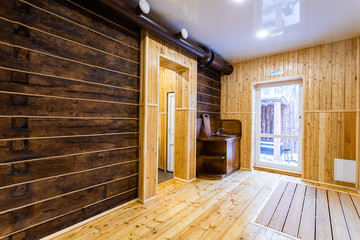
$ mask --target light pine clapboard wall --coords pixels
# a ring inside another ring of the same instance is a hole
[[[221,119],[239,119],[243,124],[243,133],[241,141],[242,146],[241,159],[241,167],[245,169],[252,169],[251,161],[252,133],[251,127],[252,121],[252,91],[254,82],[300,76],[303,78],[304,100],[303,131],[303,179],[333,184],[343,184],[333,180],[333,158],[356,159],[356,125],[358,85],[357,77],[358,73],[359,37],[318,46],[250,60],[234,64],[234,74],[222,77]],[[269,77],[270,72],[284,70],[284,76]],[[350,186],[354,185],[344,184]]]
[[[358,84],[357,99],[357,119],[356,126],[358,126],[357,129],[357,146],[356,150],[357,158],[357,178],[356,189],[357,187],[359,194],[360,192],[360,150],[359,152],[360,146],[360,81],[358,81],[357,84]],[[358,45],[357,52],[357,67],[358,65],[357,72],[357,78],[359,78],[360,76],[360,37],[358,37],[357,40],[357,47]]]
[[[167,119],[168,115],[167,106],[168,101],[167,97],[168,93],[175,92],[175,82],[177,73],[170,69],[160,66],[159,85],[159,125],[158,148],[158,168],[165,170],[167,169]]]
[[[196,128],[197,62],[195,58],[190,56],[179,49],[171,46],[154,36],[144,31],[143,30],[141,40],[141,59],[142,63],[141,68],[140,121],[140,144],[139,197],[144,202],[156,196],[157,190],[158,138],[159,88],[160,65],[161,66],[177,71],[175,82],[175,147],[174,176],[185,181],[189,181],[195,178],[196,156],[196,136],[195,132]]]

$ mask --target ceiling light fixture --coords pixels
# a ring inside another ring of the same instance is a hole
[[[256,37],[259,38],[267,38],[265,37],[269,36],[269,31],[265,30],[260,30],[260,31],[256,33]]]
[[[144,14],[148,14],[150,11],[150,7],[149,3],[145,0],[140,0],[138,5],[135,10],[137,15]]]
[[[274,33],[270,36],[272,37],[274,37],[278,36],[283,35],[283,31],[278,32]]]
[[[233,0],[233,2],[237,3],[241,3],[245,1],[246,0]]]
[[[176,38],[179,39],[184,39],[184,40],[188,38],[188,31],[184,28],[182,28],[180,32],[175,35]]]

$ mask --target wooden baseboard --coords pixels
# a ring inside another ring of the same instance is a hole
[[[195,178],[188,180],[182,179],[177,177],[173,177],[174,179],[184,182],[189,183],[195,180],[197,179]]]
[[[301,178],[302,176],[302,174],[297,172],[282,170],[276,169],[265,167],[258,166],[254,166],[255,171],[256,170],[269,172],[274,173],[285,175],[288,175],[289,176]]]
[[[357,188],[350,187],[334,184],[321,182],[312,180],[304,179],[302,178],[301,180],[306,183],[308,183],[314,185],[318,187],[321,187],[337,191],[341,191],[343,189],[349,190],[355,194],[360,194],[359,190],[355,189]],[[323,187],[324,186],[326,187]]]
[[[152,200],[157,198],[159,196],[157,195],[155,196],[154,196],[150,198],[143,200],[144,199],[139,199],[139,203],[140,202],[144,204]]]
[[[347,187],[356,189],[356,185],[355,183],[351,183],[347,182],[339,181],[334,180],[334,183],[332,184],[337,185]]]
[[[244,168],[242,167],[238,170],[245,171],[252,171],[254,169],[248,168]]]
[[[190,180],[187,182],[189,183],[194,181],[198,178],[194,178]]]
[[[130,201],[111,209],[99,214],[87,219],[69,227],[62,230],[40,239],[43,240],[50,240],[54,238],[64,234],[72,230],[80,227],[101,217],[115,211],[119,209],[135,202],[139,202],[139,198],[137,198]]]

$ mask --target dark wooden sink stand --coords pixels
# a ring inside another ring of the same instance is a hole
[[[205,113],[202,119],[198,119],[197,125],[198,129],[197,146],[197,177],[207,179],[222,179],[240,168],[240,149],[241,127],[241,122],[237,120],[220,120],[220,127],[223,128],[222,134],[231,135],[233,136],[213,136],[210,129],[210,122]]]

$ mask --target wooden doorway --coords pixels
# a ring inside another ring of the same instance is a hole
[[[174,132],[175,124],[175,87],[177,75],[177,72],[167,68],[160,66],[159,71],[159,110],[158,121],[159,125],[158,130],[158,177],[158,183],[164,182],[173,178],[174,166],[174,138],[175,130]]]
[[[196,116],[197,64],[196,59],[183,54],[176,49],[173,49],[160,40],[148,33],[142,31],[141,56],[141,77],[140,106],[140,145],[139,158],[140,162],[139,167],[139,195],[140,201],[144,202],[148,201],[157,196],[158,168],[158,136],[160,124],[158,117],[159,109],[159,94],[160,68],[170,69],[176,73],[175,90],[175,122],[174,145],[174,177],[183,181],[190,181],[195,179],[196,165]]]
[[[158,134],[161,132],[166,132],[165,151],[162,153],[166,156],[165,159],[166,170],[172,170],[174,178],[186,180],[186,176],[184,174],[183,164],[187,164],[184,160],[186,161],[181,154],[181,150],[184,146],[181,137],[184,126],[188,123],[186,113],[189,109],[183,106],[184,96],[184,92],[189,80],[189,68],[178,63],[161,55],[160,56],[159,88],[159,109],[164,106],[167,113],[167,115],[159,119],[159,130]],[[174,106],[172,119],[174,132],[173,133],[173,139],[169,139],[168,131],[171,123],[170,123],[169,119],[171,119],[169,108],[168,95],[171,91],[173,98]],[[172,166],[169,166],[169,156],[171,153],[168,142],[171,141],[173,146]],[[169,83],[174,86],[169,88],[169,92],[163,89],[164,84],[161,82]],[[165,129],[165,131],[159,131],[160,129]],[[159,146],[159,141],[157,145]]]

